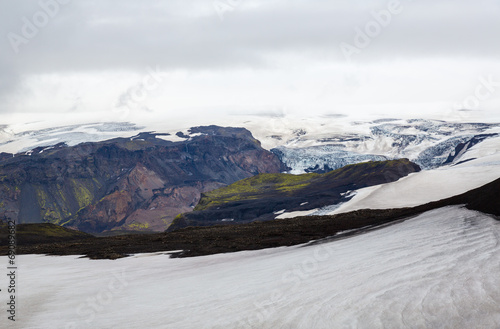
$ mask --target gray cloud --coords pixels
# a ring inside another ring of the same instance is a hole
[[[307,60],[344,63],[345,59],[339,46],[343,42],[352,44],[356,35],[355,27],[364,28],[373,18],[372,12],[386,9],[390,1],[370,0],[346,1],[298,0],[241,0],[239,6],[224,13],[224,20],[220,20],[212,0],[194,1],[122,0],[118,1],[102,0],[70,1],[59,8],[55,16],[24,44],[19,44],[19,54],[13,51],[8,37],[10,32],[22,36],[23,18],[33,21],[33,15],[43,10],[39,4],[57,0],[25,1],[0,0],[0,50],[0,94],[10,94],[23,77],[36,74],[74,72],[97,72],[119,70],[141,72],[148,66],[159,66],[166,71],[180,69],[218,71],[236,67],[271,68],[279,63],[281,57],[298,56]],[[391,18],[391,22],[354,60],[365,62],[408,60],[437,57],[460,58],[488,58],[496,60],[500,54],[500,44],[496,42],[500,24],[500,6],[497,0],[446,0],[442,1],[424,0],[400,0],[403,11]]]
[[[60,8],[59,13],[27,45],[21,45],[19,56],[9,51],[8,39],[4,38],[2,48],[8,54],[1,60],[19,63],[15,66],[19,71],[38,72],[65,70],[97,70],[119,68],[135,68],[142,69],[147,65],[156,64],[166,68],[210,69],[238,65],[258,66],[265,65],[266,54],[309,52],[336,54],[340,42],[352,42],[355,26],[362,28],[371,19],[370,10],[380,11],[388,6],[386,1],[365,1],[366,5],[362,6],[355,1],[351,4],[328,1],[311,0],[291,1],[248,1],[259,5],[255,8],[246,8],[245,0],[231,12],[226,12],[224,21],[219,20],[211,1],[192,1],[184,6],[178,1],[139,1],[123,0],[118,4],[114,1],[98,0],[78,1],[74,0]],[[404,12],[392,18],[392,23],[381,32],[380,40],[373,41],[374,54],[386,57],[401,55],[431,56],[460,55],[499,56],[500,45],[494,41],[500,26],[499,14],[500,10],[497,1],[418,1],[400,0]],[[21,32],[22,17],[30,17],[41,8],[36,1],[3,1],[0,19],[3,31]]]

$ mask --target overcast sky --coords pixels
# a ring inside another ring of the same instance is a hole
[[[382,114],[386,111],[415,115],[436,112],[446,116],[486,116],[500,112],[500,45],[498,38],[500,27],[500,0],[394,0],[390,1],[368,0],[162,0],[40,0],[0,0],[0,113],[78,113],[95,112],[144,115],[191,115],[199,113],[261,113],[344,114],[361,113]]]

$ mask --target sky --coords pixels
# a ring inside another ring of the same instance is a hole
[[[119,0],[24,0],[20,1],[0,0],[0,114],[28,121],[35,115],[87,116],[98,113],[122,120],[146,116],[154,117],[252,114],[278,116],[290,114],[301,115],[365,115],[422,117],[433,115],[442,118],[487,119],[500,114],[500,45],[498,41],[500,2],[496,0],[392,0],[388,1],[370,0],[329,1],[325,0]]]

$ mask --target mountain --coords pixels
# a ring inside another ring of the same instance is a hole
[[[295,120],[288,118],[231,118],[227,120],[233,126],[241,126],[246,128],[221,128],[216,125],[174,130],[156,125],[155,132],[137,133],[153,126],[128,123],[105,123],[83,124],[15,132],[8,126],[2,126],[0,133],[0,201],[0,217],[17,219],[19,223],[36,222],[49,222],[93,233],[125,233],[131,231],[161,231],[167,228],[178,214],[191,212],[204,193],[261,173],[327,173],[350,164],[406,158],[420,166],[425,172],[456,166],[463,167],[462,162],[467,161],[473,166],[474,160],[468,154],[479,146],[499,137],[500,127],[496,124],[474,123],[455,123],[433,120],[414,119],[410,120],[386,119],[367,122],[354,122],[335,117]],[[259,219],[272,219],[279,211],[334,210],[342,202],[360,199],[355,195],[364,185],[360,184],[338,192],[345,195],[326,204],[327,198],[315,196],[311,201],[297,196],[295,203],[273,200],[269,209],[259,206],[245,215],[226,209],[214,220],[237,221],[256,213]],[[16,154],[5,152],[11,149],[23,150]],[[122,136],[109,140],[105,136]]]
[[[355,235],[393,223],[411,218],[417,215],[436,209],[442,209],[454,205],[464,205],[469,209],[500,216],[500,178],[492,182],[474,190],[449,198],[415,207],[377,210],[365,209],[335,215],[321,216],[305,216],[248,223],[237,225],[221,225],[183,228],[172,232],[83,239],[67,242],[58,242],[41,245],[18,245],[18,254],[86,255],[92,258],[114,259],[136,253],[153,252],[167,252],[176,257],[188,257],[230,252],[296,245],[326,238],[330,240]],[[6,254],[9,248],[0,246],[0,254]],[[460,230],[459,235],[465,234]]]
[[[282,174],[263,174],[239,181],[226,187],[203,193],[201,199],[193,212],[183,214],[177,217],[169,228],[169,231],[188,226],[202,226],[229,223],[238,223],[274,219],[285,210],[296,211],[303,211],[345,202],[351,198],[349,192],[356,189],[395,181],[411,173],[420,171],[419,166],[405,159],[379,162],[370,162],[351,165],[323,174],[317,174],[313,173],[300,175]]]
[[[61,143],[51,147],[38,147],[27,153],[4,155],[0,165],[0,216],[16,220],[20,223],[32,223],[49,222],[91,233],[100,233],[106,231],[161,231],[166,229],[177,214],[192,210],[199,200],[201,193],[262,173],[280,173],[284,168],[278,158],[271,152],[264,150],[248,130],[241,128],[226,128],[215,126],[202,126],[190,129],[188,134],[179,132],[175,142],[167,140],[171,135],[148,133],[142,133],[130,138],[119,138],[93,143],[83,143],[70,147]]]
[[[249,176],[225,188],[205,191],[197,213],[213,213],[226,204],[235,210],[241,200],[241,217],[264,210],[275,219],[228,225],[181,228],[172,232],[98,237],[84,237],[52,224],[20,224],[18,232],[34,232],[27,235],[20,234],[17,251],[22,257],[22,277],[27,287],[19,290],[18,310],[24,315],[23,306],[38,305],[41,298],[57,291],[57,298],[47,298],[42,312],[22,321],[26,328],[48,323],[47,327],[81,326],[104,328],[111,325],[156,327],[158,323],[171,328],[299,327],[303,328],[372,327],[437,327],[445,325],[454,328],[498,328],[500,292],[497,277],[500,257],[499,232],[500,182],[498,176],[500,161],[500,139],[491,128],[477,131],[470,129],[472,138],[451,135],[428,139],[416,139],[405,147],[391,149],[391,138],[385,135],[370,140],[345,142],[347,151],[391,159],[407,151],[414,160],[426,149],[429,166],[400,178],[381,175],[370,176],[370,163],[351,165],[328,173],[303,175],[261,174],[253,177],[255,170],[244,170]],[[32,167],[18,161],[19,172],[37,177],[20,177],[29,185],[64,163],[79,175],[61,172],[60,191],[68,201],[74,186],[64,187],[67,179],[81,180],[85,173],[101,184],[94,172],[119,172],[103,182],[111,182],[103,193],[78,213],[89,218],[116,210],[129,194],[131,200],[146,199],[151,188],[178,179],[173,170],[167,175],[157,168],[178,159],[158,150],[182,145],[200,169],[220,161],[209,149],[209,156],[196,162],[189,143],[208,133],[183,130],[166,135],[141,134],[111,142],[102,153],[95,151],[95,144],[87,145],[94,159],[85,165],[70,166],[87,153],[63,152],[64,145],[31,149],[22,157],[34,159]],[[355,209],[334,215],[283,218],[317,201],[313,212],[338,200],[338,194],[346,206],[356,201]],[[282,146],[306,149],[314,146],[315,131],[305,126],[299,140]],[[81,300],[95,300],[97,290],[113,298],[111,303],[84,306]],[[176,161],[181,177],[195,177],[191,162],[183,166]],[[0,154],[2,166],[21,155]],[[119,311],[132,304],[136,306],[125,319]],[[82,255],[95,259],[121,259],[115,262],[81,260]],[[242,164],[217,166],[221,174]],[[389,178],[396,181],[363,187],[382,178]],[[223,217],[219,224],[236,223],[236,217]],[[259,198],[269,209],[250,206]],[[327,171],[334,168],[317,165],[312,170]],[[123,224],[104,233],[124,231]],[[61,152],[59,161],[50,156],[53,151]],[[115,166],[122,159],[131,169]],[[275,201],[289,199],[285,209]],[[339,131],[324,129],[324,137]],[[7,254],[7,245],[0,246],[0,254]],[[286,168],[278,162],[279,171],[300,169]],[[239,147],[231,147],[231,156],[240,151]],[[68,257],[46,257],[42,255],[75,255]],[[251,139],[243,138],[242,145],[251,144]],[[47,153],[46,164],[39,160]],[[206,147],[217,148],[211,141]],[[169,258],[201,256],[187,259]],[[94,207],[102,200],[102,208]],[[336,186],[344,179],[345,186]],[[87,195],[82,188],[78,195]],[[224,184],[216,179],[214,185]],[[318,147],[337,147],[325,144]],[[8,172],[3,181],[11,178]],[[77,289],[79,298],[73,298]]]
[[[354,121],[348,117],[336,116],[304,117],[284,116],[238,116],[234,115],[209,119],[227,127],[243,127],[250,131],[254,137],[260,141],[264,149],[273,151],[293,174],[311,172],[322,173],[339,168],[345,165],[367,161],[380,161],[394,159],[407,158],[416,163],[423,169],[433,169],[444,165],[458,163],[465,152],[478,143],[500,134],[500,127],[499,123],[463,122],[450,122],[438,120],[385,118],[369,121]],[[0,152],[15,153],[28,153],[38,147],[49,147],[62,142],[72,147],[83,142],[100,142],[116,137],[129,138],[137,135],[139,131],[150,131],[169,134],[160,137],[166,140],[173,141],[182,141],[182,136],[190,136],[190,127],[198,126],[202,120],[198,118],[190,118],[183,121],[149,121],[145,120],[140,123],[124,122],[83,123],[54,127],[47,123],[31,123],[25,126],[0,126]]]

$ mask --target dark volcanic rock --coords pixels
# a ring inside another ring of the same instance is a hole
[[[270,220],[276,217],[276,212],[284,210],[291,211],[303,211],[333,205],[347,201],[351,198],[349,191],[394,181],[411,173],[420,171],[419,166],[405,159],[398,160],[375,162],[369,162],[347,166],[325,174],[307,174],[301,175],[279,174],[263,174],[237,182],[229,186],[203,194],[201,199],[194,212],[187,213],[176,218],[170,227],[169,231],[188,226],[201,226],[247,222],[259,220]]]
[[[46,223],[42,223],[40,224],[22,224],[16,225],[16,231],[15,233],[16,243],[23,246],[36,245],[46,243],[63,242],[70,241],[74,242],[80,240],[93,238],[92,235],[82,232],[62,227],[54,224]],[[8,246],[9,242],[9,226],[5,223],[0,223],[0,246]]]
[[[260,173],[279,173],[284,167],[275,155],[261,148],[260,144],[246,129],[209,126],[192,128],[186,141],[172,142],[158,138],[152,133],[142,133],[132,138],[119,138],[97,143],[85,143],[72,147],[60,144],[51,149],[36,149],[32,153],[3,156],[0,162],[0,217],[13,219],[20,223],[33,223],[48,222],[75,228],[92,233],[114,230],[164,231],[176,215],[192,210],[202,193]]]

